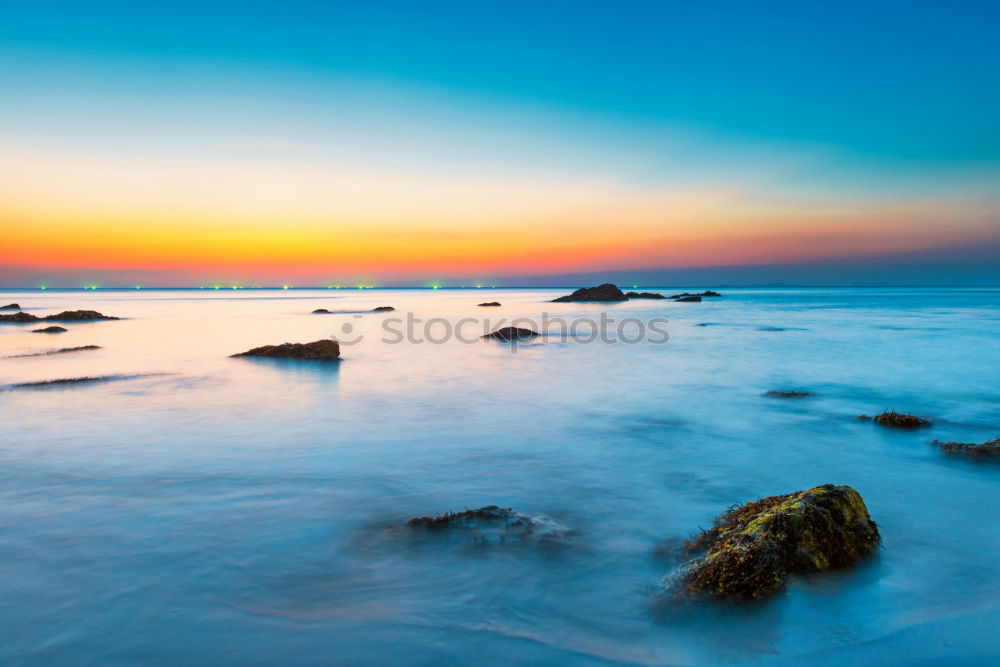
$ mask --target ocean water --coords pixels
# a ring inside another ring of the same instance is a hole
[[[123,320],[66,324],[67,334],[32,334],[33,325],[0,325],[0,663],[5,665],[632,664],[756,663],[893,664],[997,658],[1000,614],[1000,466],[947,459],[928,443],[933,439],[981,442],[1000,435],[1000,289],[732,289],[701,303],[547,304],[564,290],[4,291],[0,299],[41,315],[71,308],[95,309]],[[880,553],[853,571],[792,579],[789,588],[765,604],[676,606],[663,602],[663,583],[676,565],[661,548],[688,537],[732,504],[824,483],[850,484],[861,492],[884,538]],[[588,342],[588,324],[566,339],[552,335],[524,345],[445,339],[446,328],[464,318],[541,318],[543,313],[585,323],[606,314],[608,333],[624,318],[665,318],[669,342]],[[561,541],[474,541],[464,534],[422,535],[394,528],[410,517],[496,504],[550,521],[567,532]],[[335,364],[234,359],[228,356],[257,345],[331,337],[354,341]],[[855,419],[890,407],[932,418],[931,429],[901,433]],[[121,375],[116,381],[39,389],[13,386],[61,377]],[[786,401],[762,396],[771,389],[814,391],[813,398]],[[385,333],[409,314],[418,319],[410,339]],[[101,350],[10,358],[15,355],[96,344]],[[382,304],[396,307],[392,314],[362,313]],[[312,316],[316,307],[345,312]],[[502,308],[476,307],[496,299]]]

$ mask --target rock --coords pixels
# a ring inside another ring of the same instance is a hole
[[[4,306],[0,306],[0,310],[20,310],[21,308],[19,304],[15,303],[14,303],[9,304]]]
[[[231,355],[235,357],[259,357],[327,361],[340,360],[340,349],[338,341],[323,339],[309,343],[286,343],[278,345],[268,345],[252,349],[242,353]]]
[[[483,307],[500,307],[502,303],[496,302],[486,302],[478,304],[478,306]]]
[[[608,302],[629,300],[617,286],[607,283],[596,287],[582,288],[575,291],[571,294],[553,299],[553,302],[586,302],[601,301]]]
[[[981,444],[971,443],[948,442],[942,443],[936,440],[931,443],[937,446],[945,453],[950,455],[961,456],[972,460],[981,461],[985,461],[1000,462],[1000,436],[991,441],[985,442]]]
[[[670,296],[669,299],[680,299],[686,297],[691,297],[695,296],[702,297],[721,297],[721,294],[710,290],[699,293],[687,293],[687,292]]]
[[[32,330],[33,333],[60,333],[68,331],[66,328],[59,326],[54,325],[40,329]]]
[[[508,341],[518,339],[531,339],[540,335],[533,330],[514,327],[504,327],[481,337],[499,340]]]
[[[42,352],[16,355],[12,355],[4,358],[16,358],[35,357],[69,353],[81,351],[87,351],[101,349],[101,347],[96,345],[88,345],[84,346],[64,348]]]
[[[396,309],[394,307],[390,306],[380,306],[375,308],[370,312],[388,312],[393,311]]]
[[[312,310],[312,314],[329,314],[331,311],[321,308],[313,311]]]
[[[658,293],[644,292],[628,292],[624,295],[629,299],[667,299],[664,295]]]
[[[0,315],[0,322],[23,323],[41,321],[41,318],[31,314],[22,311],[11,315]]]
[[[875,423],[884,426],[899,428],[915,428],[931,426],[932,422],[924,418],[892,411],[886,411],[876,415],[871,419]]]
[[[712,527],[687,543],[684,551],[703,554],[683,565],[675,583],[684,594],[719,599],[752,600],[773,594],[783,587],[789,575],[821,572],[848,567],[875,551],[880,542],[879,533],[860,494],[853,487],[828,484],[807,490],[765,498],[730,509],[721,515]]]
[[[534,541],[545,542],[563,540],[572,535],[570,530],[546,516],[527,516],[511,509],[491,505],[476,509],[459,512],[450,512],[442,515],[411,518],[405,524],[405,528],[437,532],[451,531],[461,533],[479,543],[513,543]]]
[[[675,299],[675,302],[701,302],[703,297],[699,296],[684,296]]]
[[[815,396],[815,394],[811,392],[795,391],[772,390],[765,392],[764,396],[775,398],[802,398]]]
[[[73,311],[66,311],[53,315],[47,316],[43,319],[51,321],[78,321],[101,320],[117,320],[120,318],[104,315],[96,311],[88,310],[75,310]]]
[[[149,377],[160,374],[120,374],[116,375],[94,376],[63,378],[49,380],[28,382],[5,385],[0,388],[2,390],[41,389],[51,388],[55,387],[108,382]]]

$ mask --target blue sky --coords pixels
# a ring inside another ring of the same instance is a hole
[[[745,218],[782,208],[781,219],[798,214],[774,202],[802,197],[841,204],[845,231],[861,219],[884,220],[884,211],[915,211],[914,235],[925,239],[904,251],[974,245],[996,239],[995,196],[1000,153],[1000,40],[996,39],[1000,2],[757,2],[422,2],[6,2],[0,30],[0,138],[19,147],[4,158],[69,165],[63,151],[85,152],[91,160],[136,153],[152,174],[178,155],[217,175],[216,157],[307,164],[341,159],[337,164],[455,179],[473,174],[503,182],[532,179],[553,191],[567,185],[614,189],[622,210],[630,210],[625,200],[655,191],[709,204],[707,192],[727,192],[718,208],[730,211],[740,202],[767,200],[761,210],[740,210]],[[687,248],[662,252],[663,265],[689,258],[699,265],[785,261],[780,252],[738,257]],[[575,272],[658,260],[624,252],[619,256],[582,255],[555,268]],[[417,181],[399,186],[416,226],[450,215],[404,194],[433,186]],[[494,276],[526,270],[530,256],[453,269]],[[27,190],[60,190],[69,168],[43,170]],[[358,205],[343,212],[395,229],[397,211],[376,213]],[[315,200],[310,210],[338,220],[338,212]],[[946,239],[928,234],[934,226],[959,229]],[[795,248],[807,243],[813,222],[805,221]],[[43,250],[27,241],[25,253],[43,263]],[[16,222],[25,210],[42,209],[29,203],[7,215]],[[133,224],[154,226],[159,208]],[[674,213],[641,228],[673,225]],[[36,214],[69,227],[56,211]],[[112,191],[110,174],[93,192]],[[106,258],[80,258],[97,270]],[[374,256],[371,265],[350,270],[379,273]],[[570,216],[569,191],[558,208]],[[481,208],[490,208],[493,194],[484,192]],[[674,200],[664,210],[688,210]],[[540,205],[537,220],[551,212]]]

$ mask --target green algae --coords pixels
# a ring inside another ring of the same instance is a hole
[[[687,542],[684,549],[688,555],[701,554],[685,565],[678,580],[681,590],[688,595],[722,599],[753,600],[771,595],[783,588],[790,574],[805,574],[849,567],[875,550],[880,541],[876,524],[870,519],[866,505],[858,492],[851,487],[828,484],[811,489],[762,499],[731,508],[720,516],[712,527]]]

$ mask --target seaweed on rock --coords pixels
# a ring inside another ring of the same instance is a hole
[[[869,418],[875,423],[883,426],[908,429],[931,426],[932,422],[928,419],[907,414],[897,412],[893,410],[888,410]],[[861,415],[858,419],[869,419],[868,415]]]
[[[810,489],[761,499],[731,508],[720,516],[713,526],[688,542],[684,549],[688,555],[703,554],[684,565],[676,580],[680,591],[691,596],[705,596],[716,599],[752,600],[772,595],[784,586],[789,575],[821,572],[851,566],[874,551],[881,542],[876,524],[870,519],[866,505],[858,492],[849,486],[827,484]]]

